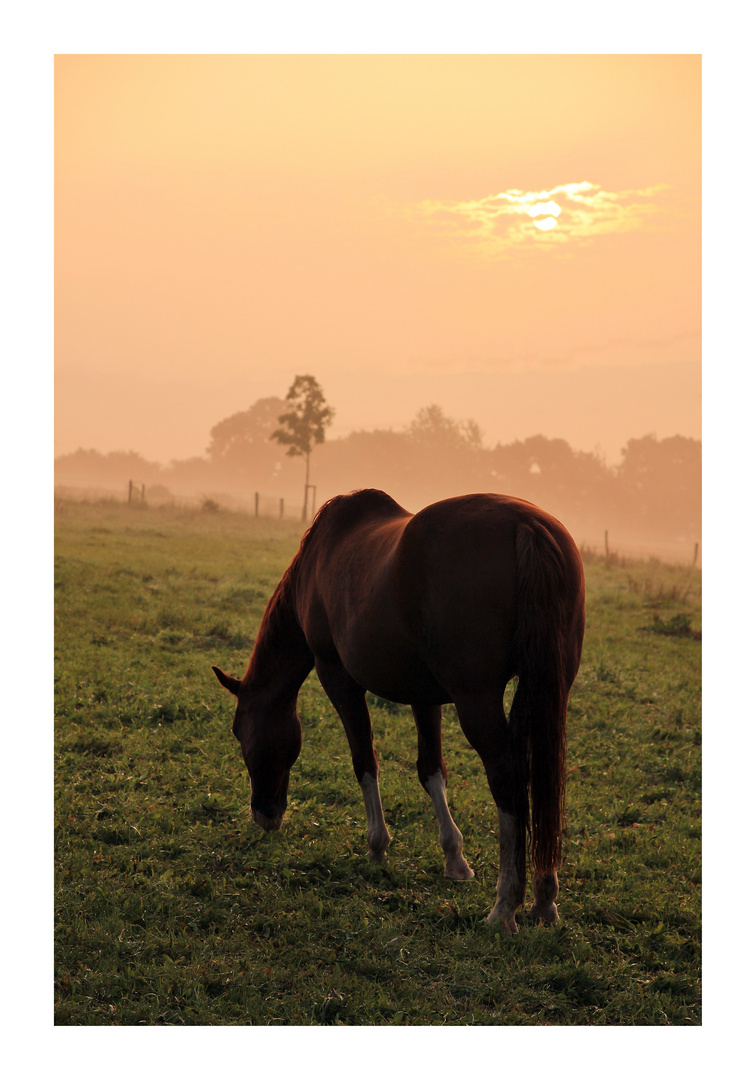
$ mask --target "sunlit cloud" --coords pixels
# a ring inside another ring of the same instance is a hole
[[[558,185],[549,191],[528,192],[512,189],[469,201],[452,202],[425,200],[411,209],[444,233],[469,241],[491,255],[504,254],[510,249],[529,246],[546,248],[577,242],[588,242],[602,235],[631,231],[645,227],[650,217],[662,210],[656,198],[668,185],[610,192],[589,181]]]
[[[540,202],[528,209],[528,215],[534,218],[543,214],[557,216],[561,215],[561,208],[554,200],[545,203]]]

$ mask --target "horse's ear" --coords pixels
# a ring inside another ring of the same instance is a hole
[[[240,685],[240,681],[232,677],[227,675],[214,665],[212,669],[222,686],[223,686],[234,695],[238,696]]]

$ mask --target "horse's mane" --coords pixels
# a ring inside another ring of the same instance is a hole
[[[379,489],[366,488],[354,490],[348,493],[333,496],[322,505],[316,513],[312,522],[301,538],[299,548],[283,575],[278,587],[287,590],[300,561],[313,542],[327,526],[334,525],[343,529],[354,523],[368,509],[378,514],[397,511],[404,512],[394,499]]]
[[[268,632],[274,634],[291,622],[293,614],[290,598],[291,586],[301,560],[324,529],[332,523],[339,528],[347,527],[361,516],[367,508],[380,513],[404,511],[393,499],[384,492],[377,489],[358,489],[351,492],[334,496],[325,502],[316,513],[310,525],[301,538],[299,547],[267,603],[260,625],[255,644]],[[250,673],[254,650],[245,677]]]
[[[302,536],[299,548],[281,580],[281,585],[288,579],[316,536],[327,526],[332,524],[343,529],[354,523],[368,510],[378,516],[383,514],[406,513],[394,499],[379,489],[365,488],[334,496],[325,502],[318,510],[311,524]]]

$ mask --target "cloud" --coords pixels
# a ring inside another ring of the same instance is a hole
[[[426,219],[446,234],[459,237],[476,245],[487,255],[504,255],[509,249],[537,247],[547,249],[576,242],[588,242],[599,236],[642,228],[650,217],[662,210],[654,198],[669,186],[663,184],[636,190],[614,192],[603,190],[598,184],[582,181],[557,186],[547,191],[529,192],[513,189],[469,201],[453,202],[425,200],[411,208],[413,213]]]

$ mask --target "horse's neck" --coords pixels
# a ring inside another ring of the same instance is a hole
[[[245,681],[272,697],[295,697],[302,683],[313,666],[314,660],[298,622],[289,595],[290,581],[286,577],[277,587],[266,609],[257,637]]]

